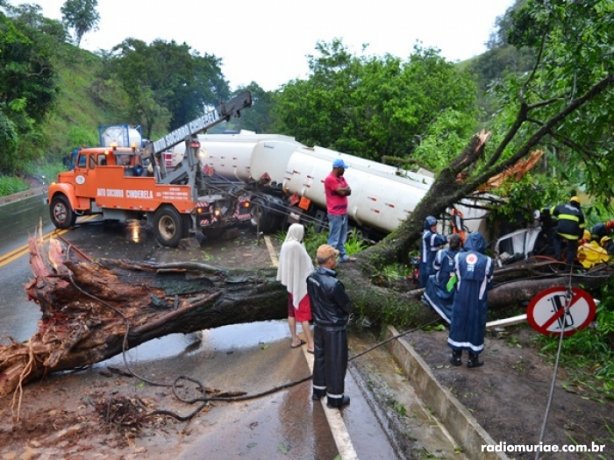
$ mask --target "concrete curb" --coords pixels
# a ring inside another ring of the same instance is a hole
[[[437,380],[426,363],[403,337],[390,342],[388,346],[389,350],[411,383],[416,393],[441,422],[469,458],[483,460],[510,460],[506,453],[483,452],[481,446],[497,444],[470,413],[447,388],[443,387]],[[393,326],[388,326],[386,330],[386,339],[400,334]]]
[[[0,196],[0,206],[18,201],[27,198],[38,195],[43,195],[47,190],[43,187],[35,187],[24,191],[10,195]]]

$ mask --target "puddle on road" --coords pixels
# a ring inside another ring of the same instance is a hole
[[[230,325],[187,334],[171,334],[157,339],[153,339],[128,351],[127,356],[129,362],[142,362],[158,360],[180,355],[206,351],[227,352],[239,349],[249,348],[264,344],[281,340],[290,336],[286,320],[269,321]],[[110,359],[96,364],[98,366],[116,365],[124,362],[121,354]]]

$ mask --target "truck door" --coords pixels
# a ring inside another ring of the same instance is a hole
[[[95,198],[97,186],[96,177],[96,158],[94,154],[79,154],[75,168],[75,193],[78,198]]]

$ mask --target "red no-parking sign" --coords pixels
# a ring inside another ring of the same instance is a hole
[[[577,331],[586,327],[593,321],[596,313],[596,305],[590,294],[578,288],[572,288],[570,292],[564,286],[557,286],[540,292],[532,298],[527,308],[527,320],[533,329],[545,335],[559,335],[563,329],[565,337],[571,335]]]

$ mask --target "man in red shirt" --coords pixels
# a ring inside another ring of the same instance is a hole
[[[339,262],[346,262],[352,260],[346,253],[345,246],[348,230],[348,217],[347,213],[348,205],[348,197],[352,192],[343,175],[348,166],[342,159],[339,158],[333,161],[333,167],[331,172],[326,178],[324,182],[327,208],[327,215],[329,223],[329,231],[328,244],[339,251]]]

